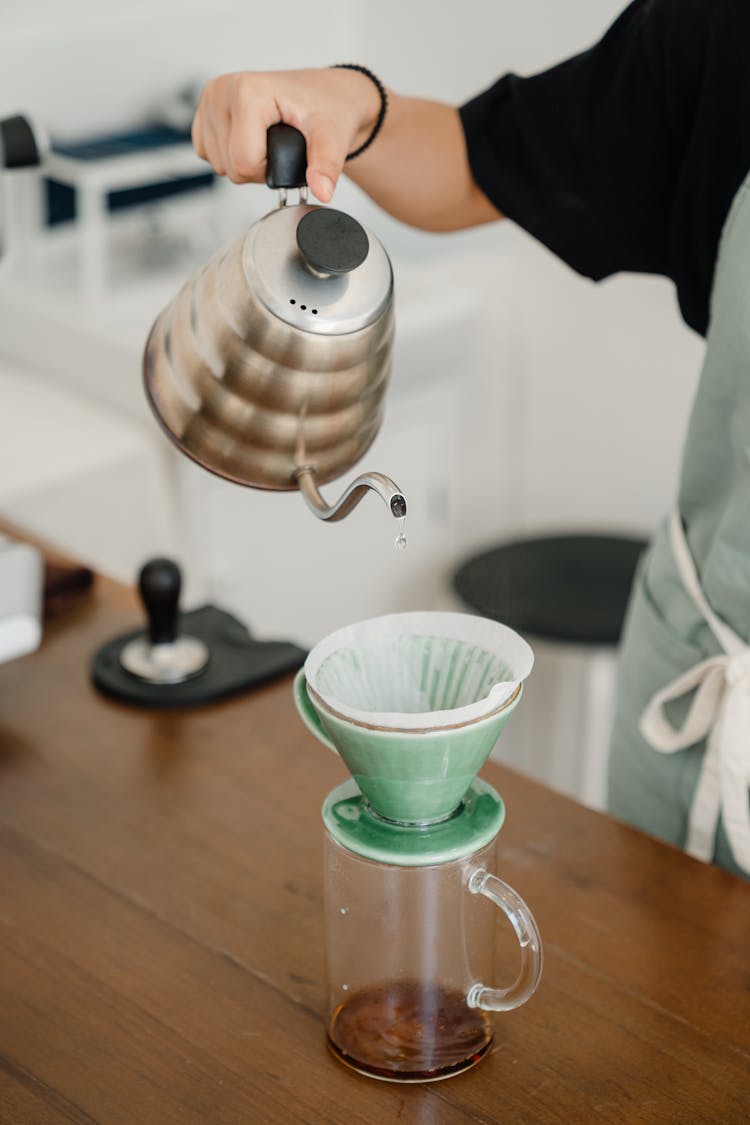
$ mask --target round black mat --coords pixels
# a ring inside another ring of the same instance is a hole
[[[593,645],[616,645],[619,640],[634,574],[639,557],[647,545],[645,540],[615,536],[574,535],[525,539],[500,545],[468,560],[458,569],[453,580],[454,588],[468,608],[506,624],[522,633],[529,633],[543,639]]]

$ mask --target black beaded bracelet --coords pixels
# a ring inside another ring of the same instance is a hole
[[[388,101],[386,89],[376,75],[366,67],[358,64],[345,63],[341,64],[334,64],[333,68],[348,69],[364,74],[376,87],[380,97],[380,110],[370,135],[361,146],[346,156],[346,161],[351,161],[360,155],[371,145],[378,135],[383,125],[388,105]]]

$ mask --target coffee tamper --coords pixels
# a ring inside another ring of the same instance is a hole
[[[181,572],[175,562],[166,558],[152,558],[141,568],[138,579],[138,587],[147,618],[147,626],[120,635],[105,643],[93,654],[90,674],[95,687],[106,696],[131,705],[150,708],[182,708],[208,704],[245,692],[299,668],[305,660],[306,652],[291,641],[255,640],[243,623],[226,610],[208,603],[180,614]]]
[[[119,657],[121,665],[129,674],[146,683],[157,685],[173,685],[182,683],[200,674],[209,663],[209,649],[202,640],[186,635],[179,635],[179,600],[182,582],[180,568],[169,558],[153,558],[144,565],[139,574],[138,587],[148,620],[147,631],[131,640],[123,647]]]

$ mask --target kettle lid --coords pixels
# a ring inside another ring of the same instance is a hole
[[[306,204],[280,207],[253,225],[247,233],[243,248],[243,269],[248,284],[269,312],[291,326],[318,335],[332,336],[355,332],[375,322],[387,309],[392,299],[393,278],[390,260],[380,241],[352,217],[336,209]]]

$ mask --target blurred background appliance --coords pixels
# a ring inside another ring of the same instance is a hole
[[[15,542],[6,535],[0,534],[0,663],[33,651],[39,646],[42,633],[42,595],[43,567],[40,552],[29,545]],[[39,164],[43,153],[43,146],[28,119],[19,114],[0,121],[0,198],[2,210],[0,257],[7,252],[12,224],[7,213],[8,183],[15,169],[33,167]]]
[[[13,541],[10,537],[0,534],[0,663],[36,650],[41,640],[42,630],[42,586],[43,570],[41,556],[38,550],[28,545]]]

